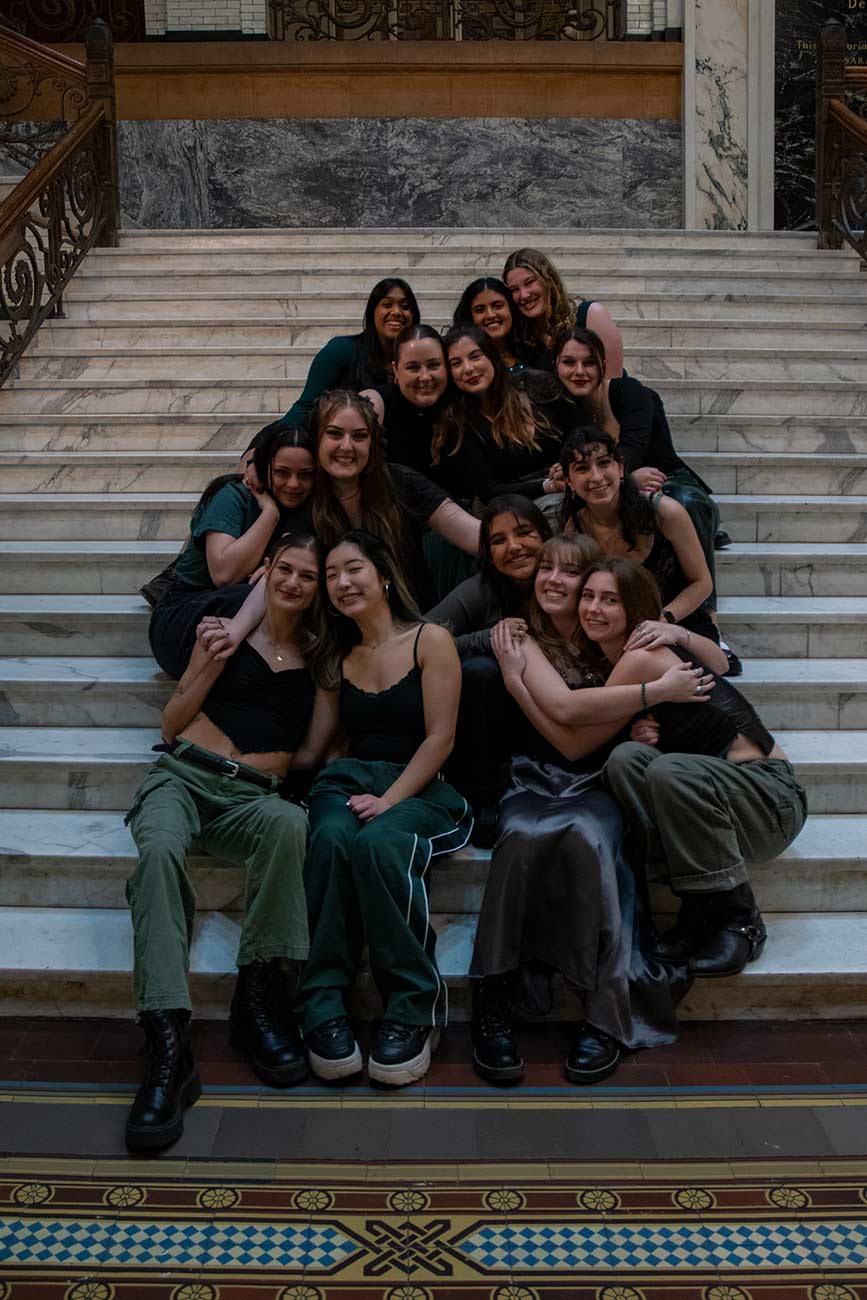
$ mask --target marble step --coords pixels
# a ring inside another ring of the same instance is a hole
[[[182,380],[191,375],[216,378],[304,379],[317,350],[313,345],[290,345],[286,339],[281,345],[268,347],[247,344],[229,349],[222,347],[137,347],[113,346],[66,348],[24,355],[20,365],[21,378],[29,381],[88,379],[98,382],[103,379],[174,378]],[[854,348],[847,357],[838,349],[733,347],[703,348],[693,345],[680,348],[638,346],[628,352],[629,373],[654,386],[670,380],[713,381],[785,380],[799,382],[864,381],[867,377],[867,356]]]
[[[344,268],[319,265],[303,266],[298,259],[288,259],[264,271],[236,269],[233,261],[224,266],[211,264],[210,269],[166,273],[158,269],[117,272],[100,264],[84,262],[64,295],[64,302],[87,302],[111,297],[144,295],[151,291],[181,296],[192,293],[218,298],[235,293],[281,295],[357,292],[360,285],[369,288],[387,272],[411,276],[412,286],[420,301],[435,291],[451,294],[455,301],[479,271],[456,259],[451,264],[413,269],[392,260],[387,267],[372,265],[352,257]],[[735,264],[721,269],[630,268],[614,257],[607,263],[595,258],[590,271],[584,258],[580,285],[577,278],[579,268],[562,267],[567,291],[605,302],[610,297],[682,293],[763,295],[788,297],[793,311],[800,309],[802,295],[833,294],[864,307],[865,286],[856,264],[850,263],[851,269],[819,269],[809,260],[797,270],[741,269]]]
[[[143,656],[148,654],[147,629],[150,612],[140,595],[115,595],[0,595],[0,643],[6,656],[71,655]],[[727,635],[744,658],[859,658],[867,651],[867,597],[792,597],[722,596],[719,602],[720,617]]]
[[[255,432],[283,412],[275,408],[218,414],[200,409],[171,414],[130,410],[125,413],[62,412],[41,417],[13,410],[6,397],[0,392],[0,449],[8,451],[184,451],[207,450],[232,452],[247,445]],[[813,416],[800,414],[678,413],[668,412],[676,447],[687,457],[697,451],[842,454],[867,453],[867,415],[818,413]]]
[[[245,444],[243,440],[225,450],[105,450],[56,451],[0,450],[0,500],[10,495],[38,492],[46,497],[56,493],[199,492],[212,477],[234,470]],[[694,452],[688,453],[689,465],[709,483],[718,495],[745,497],[779,495],[791,499],[806,496],[854,497],[867,491],[867,453],[848,453]]]
[[[60,491],[0,492],[0,538],[20,541],[76,538],[80,540],[163,540],[181,543],[206,476],[195,480],[195,490],[186,492],[162,491],[141,492],[139,480],[128,491],[80,492]],[[865,539],[867,520],[867,495],[835,496],[736,495],[715,493],[723,524],[736,542],[859,542]],[[99,470],[104,480],[118,485],[117,477],[100,463]],[[152,456],[148,469],[149,478],[160,469]],[[91,487],[100,475],[94,474],[86,480]],[[178,474],[165,480],[177,485]],[[225,460],[231,468],[235,457]],[[704,471],[715,477],[712,469]]]
[[[135,844],[120,812],[54,811],[0,810],[0,907],[125,909],[124,883],[138,859]],[[867,817],[852,815],[810,817],[797,840],[776,861],[755,866],[751,871],[758,900],[764,912],[867,912],[867,874],[865,868]],[[431,907],[433,911],[474,914],[480,909],[489,867],[489,851],[469,847],[438,864],[431,881]],[[199,911],[235,911],[243,906],[245,870],[213,858],[195,847],[188,862]],[[652,903],[657,914],[669,914],[677,909],[673,897],[663,885],[652,886]]]
[[[345,228],[312,227],[278,228],[257,227],[242,229],[133,229],[120,232],[120,250],[129,251],[206,249],[217,253],[226,249],[264,248],[337,250],[348,248],[364,251],[385,248],[399,255],[412,248],[471,246],[475,249],[501,249],[506,256],[511,250],[530,245],[551,251],[554,246],[620,250],[625,244],[633,247],[671,249],[682,248],[782,250],[816,252],[816,233],[787,231],[680,230],[554,227],[538,228],[502,227],[462,227],[448,230],[441,227]],[[88,256],[98,258],[111,255],[115,250],[93,249]],[[845,249],[834,254],[842,259],[854,257]]]
[[[0,771],[4,790],[3,807],[13,808],[125,809],[152,755],[149,747],[159,739],[158,730],[127,727],[10,727],[0,727]],[[780,731],[776,735],[792,760],[809,795],[811,811],[821,813],[859,813],[867,807],[867,731],[811,730]]]
[[[183,380],[149,379],[83,379],[12,381],[0,392],[0,421],[8,415],[30,413],[48,416],[79,413],[95,417],[132,412],[164,414],[211,411],[215,417],[230,414],[288,410],[300,393],[303,376],[294,381],[287,379],[234,379],[186,376]],[[704,415],[730,414],[814,416],[867,414],[867,382],[837,381],[833,383],[750,380],[742,381],[704,381],[666,380],[655,383],[669,414]]]
[[[97,321],[124,319],[136,321],[199,319],[203,316],[227,320],[264,319],[281,320],[305,319],[310,315],[334,319],[334,333],[352,332],[360,327],[369,291],[351,287],[343,291],[278,292],[271,284],[268,291],[209,289],[175,291],[171,283],[124,293],[89,286],[85,294],[76,275],[64,295],[64,311],[69,320]],[[842,298],[822,285],[816,292],[792,294],[761,291],[752,281],[748,292],[728,288],[716,294],[692,287],[681,291],[659,288],[638,294],[621,286],[604,293],[595,292],[616,319],[627,313],[651,320],[698,320],[704,323],[734,320],[743,323],[754,318],[787,322],[795,311],[815,324],[824,322],[865,324],[865,304],[858,298]],[[464,283],[454,289],[426,290],[419,297],[422,318],[438,320],[452,315]],[[589,286],[582,291],[589,296]]]
[[[402,275],[411,281],[428,271],[466,272],[467,279],[482,275],[501,276],[505,259],[502,249],[481,250],[469,240],[438,247],[419,244],[398,249],[355,248],[341,247],[325,251],[319,248],[279,247],[258,244],[224,249],[184,249],[124,248],[100,250],[100,255],[85,262],[85,273],[172,276],[197,273],[260,274],[267,271],[312,270],[356,270],[361,258],[365,266],[359,275]],[[567,284],[588,275],[588,254],[593,256],[592,274],[605,275],[611,271],[631,273],[744,271],[761,272],[776,271],[817,273],[825,269],[833,273],[858,272],[858,260],[847,253],[801,248],[745,248],[734,242],[724,249],[636,245],[628,240],[616,249],[602,247],[591,238],[570,244],[548,239],[544,244],[545,251],[556,263]]]
[[[863,938],[867,916],[861,913],[825,914],[776,913],[766,916],[769,936],[763,955],[739,976],[725,980],[697,981],[677,1012],[682,1019],[830,1019],[860,1017],[867,1013],[867,962]],[[71,1015],[132,1017],[131,992],[132,937],[128,913],[118,908],[0,908],[0,1015],[56,1015],[58,1006]],[[191,955],[190,989],[197,1016],[226,1016],[233,987],[240,924],[235,916],[211,911],[197,917]],[[437,960],[449,987],[449,1011],[452,1021],[467,1020],[469,1013],[468,971],[476,918],[468,914],[436,913],[431,919],[438,933]],[[358,1011],[367,1018],[382,1014],[368,975],[361,975],[357,987]],[[575,1018],[575,999],[558,988],[553,1014],[562,1018]]]
[[[179,541],[67,540],[63,542],[0,540],[0,589],[10,594],[79,593],[83,595],[121,594],[135,591],[176,556]],[[726,595],[753,596],[867,596],[867,543],[737,543],[716,555],[717,588]]]
[[[84,348],[278,348],[297,345],[318,348],[339,332],[353,333],[358,327],[358,320],[348,317],[343,321],[311,315],[292,320],[251,319],[242,323],[217,317],[174,322],[109,320],[99,323],[77,320],[49,320],[41,327],[25,354],[31,358],[63,349]],[[809,348],[816,334],[813,320],[730,320],[700,322],[685,320],[662,322],[637,318],[632,309],[617,319],[627,352],[648,348],[759,348],[796,350]],[[822,328],[823,348],[834,355],[863,354],[867,328],[865,321],[826,322]],[[437,316],[427,315],[428,322],[443,330],[452,320],[444,305]]]
[[[93,726],[159,726],[161,711],[175,684],[161,672],[152,657],[68,657],[49,655],[0,659],[0,725],[36,727]],[[862,659],[746,660],[737,687],[751,700],[770,729],[798,727],[827,730],[855,730],[867,728],[867,658]]]

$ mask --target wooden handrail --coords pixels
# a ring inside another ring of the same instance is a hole
[[[81,86],[86,86],[86,70],[85,65],[67,55],[59,53],[31,39],[16,32],[0,23],[0,48],[7,47],[18,53],[26,55],[43,67],[63,75]]]
[[[0,206],[0,250],[7,233],[33,205],[46,184],[63,166],[67,159],[78,147],[85,137],[105,120],[105,108],[100,102],[88,108],[78,121],[21,180]]]
[[[854,85],[858,86],[862,85],[867,86],[867,66],[850,65],[844,68],[844,78],[847,85]]]
[[[844,103],[838,99],[833,99],[828,106],[828,116],[830,120],[841,126],[851,135],[858,139],[863,145],[867,147],[867,121],[858,114],[854,112]]]

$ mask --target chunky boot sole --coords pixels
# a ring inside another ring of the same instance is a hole
[[[440,1036],[440,1030],[433,1030],[426,1040],[422,1051],[408,1061],[397,1064],[387,1064],[379,1062],[372,1055],[368,1061],[368,1075],[373,1080],[394,1087],[406,1086],[419,1080],[428,1072],[432,1054],[438,1044]]]
[[[313,1050],[308,1048],[309,1061],[312,1072],[318,1077],[327,1081],[333,1081],[355,1075],[361,1072],[363,1063],[360,1048],[356,1042],[354,1053],[344,1058],[335,1059],[318,1056]]]
[[[249,1061],[254,1072],[259,1079],[270,1086],[277,1088],[288,1087],[303,1080],[309,1075],[309,1066],[306,1057],[280,1067],[272,1067],[260,1061],[245,1045],[242,1032],[230,1023],[229,1034],[229,1041],[232,1048]]]
[[[710,979],[721,978],[727,978],[742,973],[746,966],[759,958],[765,946],[767,939],[767,934],[752,949],[745,962],[736,966],[721,970],[706,971],[693,969],[691,963],[688,969],[688,974],[694,978],[706,978]]]
[[[523,1060],[518,1064],[510,1066],[493,1067],[484,1063],[474,1051],[473,1060],[473,1065],[477,1074],[487,1081],[497,1084],[516,1082],[522,1079],[526,1072]]]
[[[615,1057],[611,1060],[593,1069],[580,1069],[571,1068],[568,1063],[564,1063],[564,1072],[569,1081],[578,1085],[589,1086],[600,1082],[615,1073],[621,1063],[622,1053],[618,1050]]]
[[[160,1125],[139,1125],[126,1121],[125,1136],[126,1145],[131,1149],[154,1149],[170,1145],[182,1137],[184,1122],[184,1109],[193,1105],[201,1095],[202,1089],[199,1074],[194,1071],[184,1082],[179,1091],[178,1102],[178,1109],[171,1119]]]

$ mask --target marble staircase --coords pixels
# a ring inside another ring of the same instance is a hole
[[[118,249],[92,252],[65,297],[66,319],[46,323],[0,403],[0,1014],[129,1014],[130,935],[122,888],[135,854],[121,815],[146,764],[170,685],[147,655],[147,610],[135,589],[176,553],[201,486],[230,467],[250,434],[292,404],[315,350],[332,334],[357,329],[370,283],[391,271],[408,275],[427,321],[444,325],[463,285],[476,274],[499,273],[506,252],[525,243],[549,249],[573,291],[605,301],[622,327],[630,370],[663,393],[679,450],[713,486],[734,545],[717,557],[722,625],[746,662],[742,685],[794,759],[810,794],[813,816],[789,852],[754,873],[771,934],[764,956],[737,979],[695,986],[684,1014],[733,1018],[863,1015],[867,1002],[867,392],[865,281],[849,254],[818,252],[810,235],[584,231],[315,231],[129,232]],[[202,1013],[226,1013],[243,880],[235,868],[198,856],[193,863],[200,912],[193,954],[193,993]],[[469,946],[487,869],[487,854],[468,850],[441,867],[431,888],[454,1013],[465,1014]],[[658,888],[654,904],[666,914],[673,900]]]

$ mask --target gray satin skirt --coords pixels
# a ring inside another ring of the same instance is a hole
[[[559,972],[584,995],[584,1019],[630,1048],[664,1044],[677,1038],[675,1007],[689,983],[650,957],[653,932],[649,911],[624,852],[625,821],[619,805],[601,784],[601,765],[578,771],[519,755],[513,762],[510,787],[499,805],[498,832],[479,920],[470,972],[471,976],[519,976],[527,967]]]

